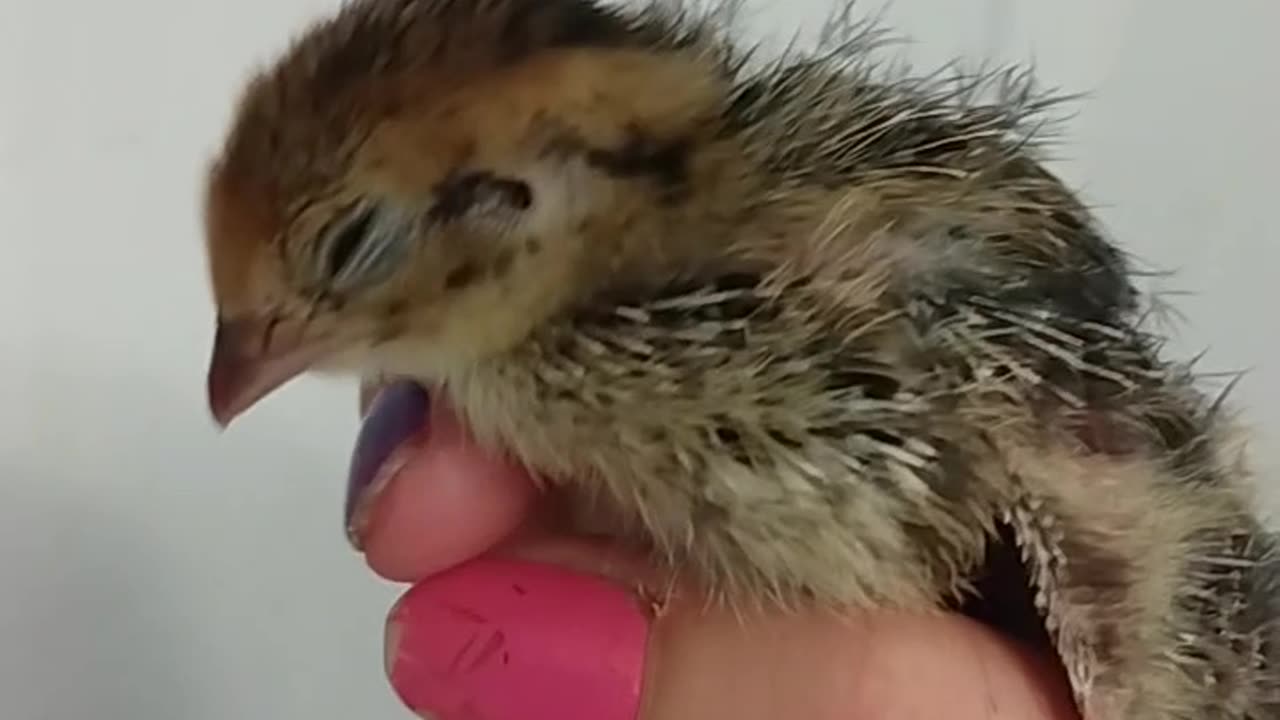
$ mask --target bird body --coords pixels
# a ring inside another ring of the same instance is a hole
[[[579,0],[358,0],[309,31],[248,86],[208,183],[208,252],[220,323],[209,377],[213,413],[225,423],[291,377],[308,370],[407,376],[441,387],[481,444],[512,455],[575,500],[582,523],[649,546],[657,559],[701,582],[714,598],[736,605],[939,608],[972,594],[989,559],[1001,546],[1017,550],[1034,606],[1088,720],[1257,720],[1280,717],[1280,568],[1221,405],[1198,389],[1189,367],[1163,360],[1126,258],[1040,157],[1043,122],[1057,101],[1012,72],[945,79],[881,71],[870,58],[878,36],[839,13],[825,48],[759,66],[731,40],[726,14],[681,12],[661,3],[627,10]]]

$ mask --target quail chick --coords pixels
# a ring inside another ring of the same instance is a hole
[[[482,444],[512,455],[578,501],[583,519],[651,547],[656,559],[701,581],[715,597],[730,604],[935,609],[966,595],[995,551],[1016,547],[1040,618],[1088,720],[1269,720],[1280,716],[1280,579],[1273,541],[1257,518],[1248,474],[1229,441],[1234,430],[1217,403],[1195,387],[1189,368],[1163,359],[1126,259],[1074,194],[1042,165],[1039,131],[1057,102],[1016,73],[983,74],[951,80],[883,71],[872,57],[879,35],[840,12],[822,49],[762,63],[735,42],[727,9],[687,10],[665,3],[610,8],[587,0],[357,0],[307,31],[247,85],[207,182],[207,250],[219,320],[208,383],[212,413],[224,425],[291,378],[308,371],[411,377],[441,387]]]

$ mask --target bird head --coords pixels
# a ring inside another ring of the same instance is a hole
[[[512,347],[549,317],[621,278],[636,280],[684,252],[678,231],[691,217],[690,188],[713,179],[715,124],[727,90],[718,62],[654,12],[625,16],[583,0],[359,0],[303,33],[289,50],[247,84],[206,182],[206,248],[218,320],[208,378],[209,406],[223,426],[289,380],[309,371],[400,374],[445,373]]]

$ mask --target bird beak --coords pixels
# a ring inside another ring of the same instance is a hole
[[[207,378],[208,401],[211,413],[218,424],[225,427],[268,395],[303,373],[324,356],[329,349],[329,344],[306,338],[302,332],[290,333],[287,325],[271,318],[219,318]]]

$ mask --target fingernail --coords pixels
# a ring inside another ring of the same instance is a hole
[[[606,581],[548,565],[483,558],[455,568],[415,586],[404,596],[388,622],[387,674],[402,701],[416,713],[439,720],[562,720],[585,717],[594,720],[635,720],[639,708],[648,636],[648,620],[634,594]]]
[[[384,387],[371,404],[362,424],[351,459],[344,511],[344,521],[348,539],[358,550],[361,546],[361,536],[368,520],[369,511],[376,499],[407,460],[411,449],[422,442],[425,437],[429,395],[420,385],[406,381],[398,381]]]

